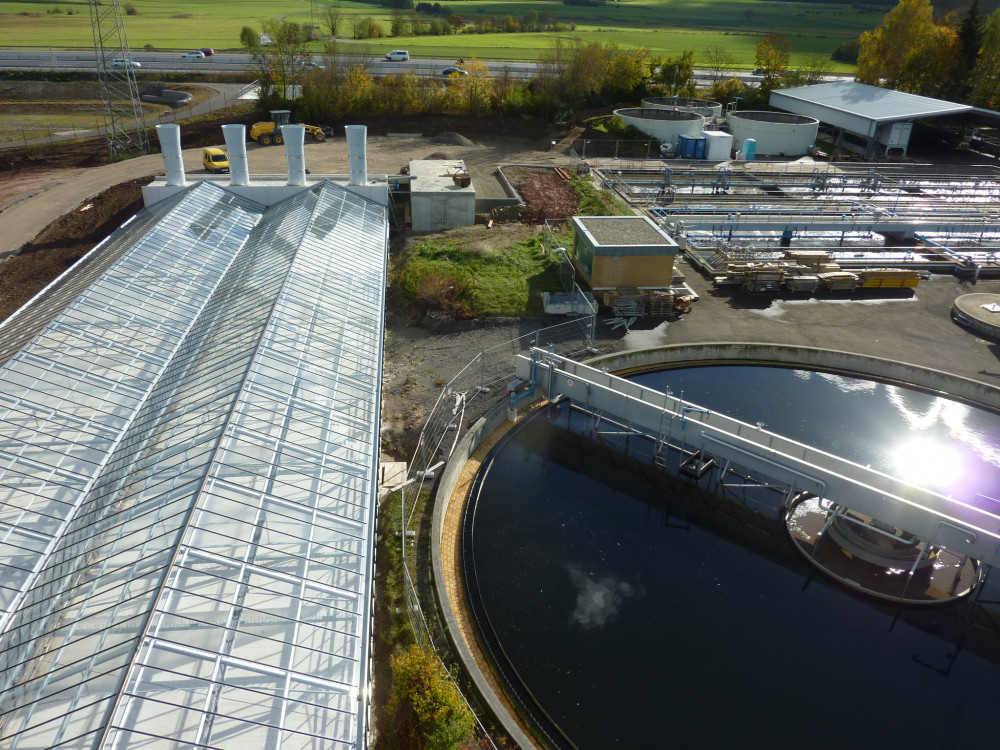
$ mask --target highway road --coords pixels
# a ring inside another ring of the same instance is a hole
[[[219,53],[203,58],[183,58],[181,52],[150,52],[133,50],[130,58],[140,64],[142,70],[170,72],[224,72],[245,71],[250,64],[250,55],[243,53]],[[0,69],[19,70],[96,70],[96,54],[91,50],[0,50]],[[372,56],[365,60],[374,73],[397,74],[412,68],[418,75],[429,76],[440,75],[445,67],[456,64],[454,59],[412,59],[408,62],[390,62],[381,57]],[[496,75],[507,69],[516,77],[527,78],[532,75],[537,66],[531,62],[508,62],[482,61]],[[314,56],[313,61],[322,65],[322,57]]]
[[[221,52],[205,58],[183,58],[181,51],[160,51],[150,52],[133,50],[131,57],[146,71],[181,72],[236,72],[246,70],[250,63],[250,55],[243,53]],[[0,50],[0,69],[30,70],[94,71],[97,64],[93,50],[7,50]],[[417,75],[430,77],[441,76],[443,68],[456,64],[454,59],[412,59],[408,62],[390,62],[381,57],[371,56],[366,61],[374,74],[399,74],[412,69]],[[529,79],[539,67],[535,62],[512,62],[483,60],[483,64],[496,76],[507,71],[515,79]],[[728,75],[738,77],[746,83],[760,81],[762,77],[743,71],[731,71]],[[695,78],[700,81],[708,80],[713,76],[709,71],[695,70]],[[312,60],[322,65],[322,57],[316,55]]]

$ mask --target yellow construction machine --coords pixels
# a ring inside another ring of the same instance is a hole
[[[274,110],[270,112],[272,120],[259,122],[252,125],[249,131],[250,138],[265,146],[275,144],[279,145],[283,143],[283,137],[281,133],[282,126],[289,124],[291,114],[290,110]],[[331,129],[303,123],[297,123],[304,126],[306,130],[306,135],[312,137],[313,141],[322,142],[332,133]]]

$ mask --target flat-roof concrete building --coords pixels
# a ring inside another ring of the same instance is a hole
[[[439,231],[473,224],[475,219],[476,194],[463,160],[411,160],[409,164],[411,229],[415,231]]]

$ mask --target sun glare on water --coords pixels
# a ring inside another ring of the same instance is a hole
[[[898,476],[911,484],[942,490],[946,490],[956,483],[962,473],[962,463],[959,454],[949,446],[928,440],[912,440],[897,447],[892,455],[894,467]]]

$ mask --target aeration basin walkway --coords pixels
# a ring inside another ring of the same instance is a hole
[[[993,566],[1000,563],[1000,509],[980,507],[948,497],[727,416],[685,402],[666,393],[646,387],[540,349],[533,349],[530,357],[516,356],[516,374],[526,388],[533,383],[535,394],[553,400],[563,396],[595,413],[608,415],[655,436],[659,445],[682,440],[686,448],[762,473],[786,485],[789,498],[804,491],[889,523],[934,544]]]

